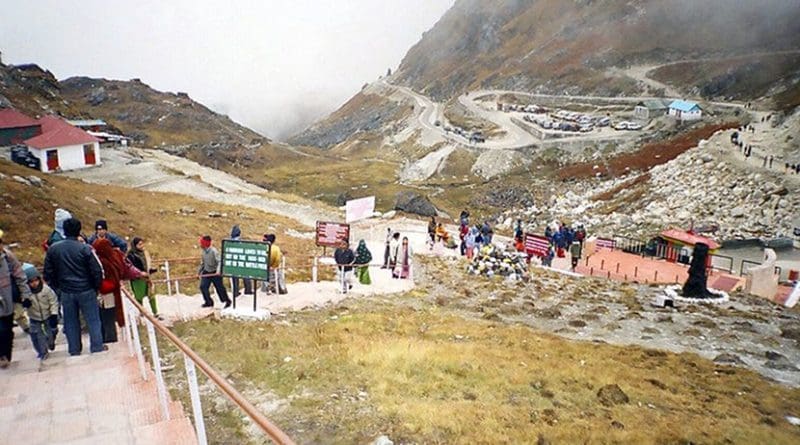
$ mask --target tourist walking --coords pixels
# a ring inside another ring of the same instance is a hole
[[[112,245],[109,239],[103,238],[97,238],[93,244],[95,252],[103,268],[103,278],[99,291],[99,311],[104,344],[118,341],[116,325],[124,326],[125,322],[121,296],[121,286],[126,266],[122,258]]]
[[[412,250],[407,237],[403,237],[402,242],[399,246],[396,258],[396,263],[393,272],[393,277],[396,278],[404,279],[408,278],[410,274]]]
[[[272,281],[275,285],[269,284],[274,288],[272,289],[275,293],[282,294],[287,294],[288,292],[285,282],[285,275],[283,265],[283,253],[279,246],[275,245],[276,239],[276,234],[266,234],[264,240],[270,244],[269,266],[271,277],[275,277]]]
[[[12,359],[13,337],[14,302],[15,298],[21,301],[30,298],[30,291],[27,284],[27,279],[20,263],[12,252],[5,247],[3,240],[4,233],[0,229],[0,369],[7,368]]]
[[[367,285],[371,285],[371,278],[369,272],[369,264],[372,260],[372,255],[368,248],[364,239],[361,239],[357,247],[355,254],[356,274],[358,280],[360,284]]]
[[[31,264],[25,263],[23,268],[31,294],[29,299],[23,300],[30,322],[30,337],[38,359],[45,360],[49,351],[55,350],[55,341],[58,330],[58,316],[59,310],[57,298],[55,292],[43,282],[38,270]]]
[[[52,245],[56,243],[65,239],[63,228],[63,222],[72,217],[69,211],[59,208],[54,211],[54,229],[46,241],[44,242],[43,247],[45,251]]]
[[[231,303],[226,290],[220,273],[221,267],[221,262],[220,255],[216,248],[212,247],[212,238],[208,235],[204,235],[199,239],[199,243],[202,249],[200,266],[198,270],[198,275],[200,279],[200,289],[204,302],[202,307],[213,307],[214,303],[210,296],[210,286],[213,284],[219,299],[224,304],[224,308],[230,307]]]
[[[392,238],[392,233],[391,228],[387,228],[387,231],[385,239],[384,259],[383,264],[381,267],[383,269],[389,268],[390,262],[391,251],[390,246]]]
[[[130,280],[131,289],[138,303],[144,305],[143,301],[146,296],[152,313],[156,318],[162,319],[158,312],[157,302],[155,296],[150,294],[150,284],[149,275],[157,271],[151,267],[151,259],[149,253],[145,248],[145,240],[139,237],[134,237],[131,243],[131,246],[126,257],[129,263],[139,271],[142,277]]]
[[[436,218],[432,216],[427,228],[428,235],[429,239],[430,247],[432,250],[435,243],[436,239],[436,234],[437,224],[435,219]]]
[[[390,248],[389,269],[393,271],[397,262],[397,255],[400,245],[400,233],[395,231],[392,235],[389,246]]]
[[[246,278],[240,281],[240,278],[236,277],[232,277],[232,291],[234,298],[238,297],[241,294],[240,289],[240,284],[243,280],[244,286],[244,294],[253,294],[253,280]],[[230,237],[231,240],[237,241],[241,240],[242,233],[241,232],[240,226],[237,224],[232,227]]]
[[[106,220],[98,220],[95,224],[95,233],[86,241],[93,246],[96,239],[107,239],[111,242],[112,246],[122,252],[128,252],[128,247],[127,243],[124,239],[117,235],[108,231],[108,225]]]
[[[571,259],[571,269],[574,273],[581,258],[582,254],[582,247],[580,241],[574,240],[569,248],[569,251]]]
[[[60,295],[63,314],[64,331],[67,339],[69,355],[80,355],[82,351],[80,320],[79,315],[83,315],[89,331],[91,353],[101,352],[106,349],[103,343],[97,300],[97,293],[103,279],[103,271],[98,259],[89,245],[79,242],[77,238],[81,230],[81,222],[74,218],[70,218],[62,223],[66,239],[50,246],[47,252],[44,264],[44,280]]]
[[[482,241],[484,245],[490,245],[492,242],[493,234],[493,230],[490,225],[488,221],[484,221],[483,226],[482,224],[481,231]]]
[[[347,241],[342,241],[334,252],[334,258],[338,268],[341,293],[347,293],[352,288],[352,284],[350,282],[350,278],[355,260],[355,256]]]
[[[472,259],[474,255],[475,249],[478,245],[479,229],[473,226],[465,236],[465,254],[467,259],[470,260]]]

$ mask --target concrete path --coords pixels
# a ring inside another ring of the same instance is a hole
[[[59,334],[59,343],[48,359],[42,362],[37,359],[28,335],[15,327],[13,359],[10,367],[0,372],[0,443],[33,445],[42,444],[107,444],[112,445],[197,444],[194,429],[189,419],[185,417],[182,406],[179,402],[170,402],[171,421],[162,421],[154,376],[148,369],[148,381],[143,380],[135,358],[128,356],[128,348],[120,336],[120,343],[109,344],[109,351],[88,355],[88,336],[83,336],[84,354],[76,357],[67,356],[64,334]]]

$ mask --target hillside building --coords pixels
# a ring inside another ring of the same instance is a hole
[[[694,102],[681,100],[674,100],[669,106],[669,110],[668,114],[682,121],[700,120],[702,116],[702,111],[698,104]]]
[[[634,116],[638,119],[645,120],[666,115],[668,111],[671,101],[663,99],[650,99],[639,102],[634,109]]]
[[[0,146],[8,146],[17,144],[21,144],[25,140],[40,135],[42,132],[41,125],[35,120],[13,109],[8,108],[6,109],[0,109]]]
[[[42,172],[48,172],[78,169],[101,164],[99,139],[55,116],[44,116],[36,122],[41,125],[41,134],[24,141],[31,153],[40,160],[40,167]]]

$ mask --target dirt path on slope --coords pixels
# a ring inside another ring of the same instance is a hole
[[[77,178],[92,183],[116,185],[151,191],[171,192],[185,195],[200,200],[224,204],[245,206],[293,219],[306,226],[314,227],[317,220],[337,220],[342,218],[338,212],[319,203],[304,202],[297,197],[297,203],[282,199],[269,191],[224,172],[200,165],[190,160],[169,154],[159,150],[129,149],[104,149],[102,153],[102,166],[95,168],[78,170],[65,173],[66,176]]]

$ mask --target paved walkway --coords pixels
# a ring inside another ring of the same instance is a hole
[[[28,336],[15,327],[13,359],[10,367],[0,372],[0,443],[32,445],[41,444],[107,444],[112,445],[135,444],[197,444],[194,429],[179,402],[170,402],[171,420],[162,422],[154,376],[150,370],[147,382],[142,379],[136,359],[129,356],[127,345],[123,342],[110,344],[107,352],[88,355],[88,336],[83,336],[84,354],[76,357],[67,356],[64,335],[59,333],[59,343],[48,359],[42,362],[37,359]]]
[[[684,283],[688,277],[688,266],[628,253],[619,250],[599,249],[586,258],[582,258],[576,270],[577,273],[623,281],[645,283],[665,284]],[[708,287],[728,292],[744,286],[746,278],[711,270],[708,279]],[[565,270],[571,267],[567,260],[554,265]]]

